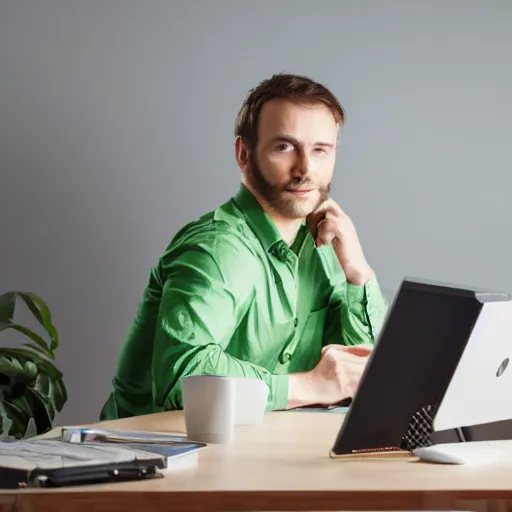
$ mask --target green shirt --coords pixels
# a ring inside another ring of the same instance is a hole
[[[268,410],[285,409],[288,398],[288,373],[312,370],[318,361],[322,347],[327,344],[353,345],[374,342],[387,311],[376,277],[361,287],[347,282],[331,245],[317,248],[304,223],[290,248],[282,239],[274,224],[247,188],[242,185],[237,194],[223,205],[181,228],[152,270],[133,322],[124,342],[113,381],[113,389],[100,415],[103,420],[182,408],[181,376],[197,374],[218,374],[262,379],[269,387]]]

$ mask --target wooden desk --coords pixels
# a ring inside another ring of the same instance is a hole
[[[172,469],[164,478],[143,482],[87,486],[53,490],[4,491],[0,493],[0,510],[41,511],[140,511],[265,510],[435,510],[506,510],[512,506],[512,464],[507,467],[430,465],[413,460],[347,461],[329,459],[328,453],[343,418],[342,414],[291,412],[276,412],[267,414],[264,425],[255,427],[237,427],[234,445],[211,445],[201,450],[196,466]],[[102,427],[185,433],[182,412],[171,412],[154,415],[102,423]]]

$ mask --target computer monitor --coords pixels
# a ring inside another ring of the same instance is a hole
[[[512,366],[510,362],[512,355],[512,301],[504,302],[488,302],[483,304],[479,317],[471,333],[465,349],[435,414],[433,424],[434,430],[443,430],[459,428],[466,430],[467,427],[505,421],[512,419]]]
[[[413,434],[422,435],[423,423],[414,424],[414,419],[419,414],[434,419],[445,395],[477,322],[485,305],[511,300],[507,293],[494,292],[411,278],[405,278],[396,294],[362,376],[358,389],[351,403],[331,450],[331,457],[364,453],[406,451],[414,448],[407,443],[413,428]],[[458,386],[466,376],[464,371],[456,381]],[[481,340],[478,344],[478,350],[483,349]]]

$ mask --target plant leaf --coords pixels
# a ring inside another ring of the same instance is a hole
[[[17,292],[20,297],[45,329],[51,338],[50,349],[52,351],[57,349],[59,345],[58,333],[52,321],[52,316],[49,308],[41,297],[32,292]]]
[[[48,355],[46,351],[42,349],[38,346],[27,343],[23,343],[21,346],[34,351],[38,353],[40,355],[44,356],[45,358],[49,356]]]
[[[55,417],[56,413],[61,411],[66,401],[67,396],[66,395],[65,388],[62,380],[52,380],[45,374],[40,374],[37,382],[36,389],[45,397],[45,401],[52,419]]]
[[[12,348],[0,347],[0,355],[7,355],[24,361],[29,360],[35,363],[37,366],[54,379],[62,379],[63,375],[48,359],[47,357],[40,355],[35,351],[24,348]]]
[[[4,330],[9,328],[20,332],[31,339],[40,347],[47,357],[54,359],[55,356],[53,352],[48,346],[46,342],[37,334],[28,328],[18,324],[12,324],[5,326]]]
[[[3,330],[2,327],[5,324],[10,324],[13,318],[14,314],[16,301],[14,292],[8,292],[0,296],[0,331]]]
[[[2,428],[2,437],[13,437],[16,439],[22,439],[25,432],[30,418],[26,411],[17,406],[16,404],[7,400],[3,400],[3,405],[6,413],[8,417],[12,422],[12,423],[8,432],[5,432],[3,425]]]
[[[34,383],[36,379],[37,375],[37,366],[35,371],[31,368],[25,368],[17,359],[1,355],[0,356],[0,373],[7,376],[11,379],[21,383],[26,384]]]
[[[1,440],[20,439],[47,432],[51,429],[56,413],[61,411],[67,401],[68,396],[62,373],[51,363],[55,358],[54,350],[59,346],[58,332],[52,322],[50,310],[41,298],[34,293],[18,292],[10,292],[0,296],[0,332],[7,329],[12,329],[21,333],[33,342],[25,343],[19,348],[0,347],[0,407],[2,432],[0,436]],[[36,319],[47,332],[40,335],[24,326],[14,322],[17,296],[23,300]]]
[[[54,379],[50,382],[52,382],[52,393],[55,407],[57,412],[61,412],[68,399],[67,389],[64,382],[63,378],[58,379]]]
[[[62,374],[47,358],[31,349],[19,348],[0,348],[0,376],[8,379],[7,384],[3,384],[0,388],[4,395],[3,404],[8,418],[13,422],[10,428],[10,432],[3,432],[3,437],[9,435],[19,439],[34,432],[33,425],[37,434],[41,434],[50,430],[56,413],[62,409],[67,400],[67,393]],[[29,428],[29,422],[32,417],[34,424]]]
[[[41,398],[30,392],[30,387],[28,393],[22,398],[10,401],[5,400],[3,404],[5,412],[12,423],[7,433],[3,428],[2,438],[24,439],[28,436],[32,436],[46,432],[51,429],[51,424],[48,419],[46,412],[45,404],[41,402]]]
[[[29,387],[26,391],[27,391],[24,396],[29,403],[29,408],[26,412],[28,417],[33,417],[36,423],[38,433],[43,433],[51,430],[53,417],[50,411],[45,398],[36,388]],[[25,431],[27,426],[25,425]]]
[[[9,441],[15,439],[15,438],[9,435],[10,430],[13,422],[9,417],[5,408],[3,398],[0,402],[0,424],[1,428],[0,441]]]
[[[51,395],[50,397],[53,402],[55,409],[60,412],[63,408],[68,399],[67,390],[64,381],[62,372],[57,369],[52,362],[49,361],[44,357],[33,351],[22,348],[0,348],[0,362],[3,358],[8,357],[9,364],[8,369],[15,368],[23,375],[27,373],[33,366],[37,366],[37,380],[35,387],[42,390],[45,394],[43,388],[39,388],[39,384],[50,386],[40,379],[47,378],[51,383]],[[31,381],[31,385],[34,385],[34,381]],[[0,375],[2,368],[0,365]]]
[[[54,387],[51,378],[46,374],[41,373],[37,380],[37,388],[43,396],[48,397],[47,404],[49,407],[52,420],[55,417],[56,411],[54,395]]]

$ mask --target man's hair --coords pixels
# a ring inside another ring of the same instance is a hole
[[[259,115],[264,104],[273,99],[283,99],[299,104],[323,104],[329,108],[337,123],[343,124],[345,120],[345,112],[341,104],[331,91],[321,84],[306,76],[280,73],[264,80],[249,92],[245,99],[237,116],[235,124],[235,137],[241,136],[251,150],[256,147]]]

